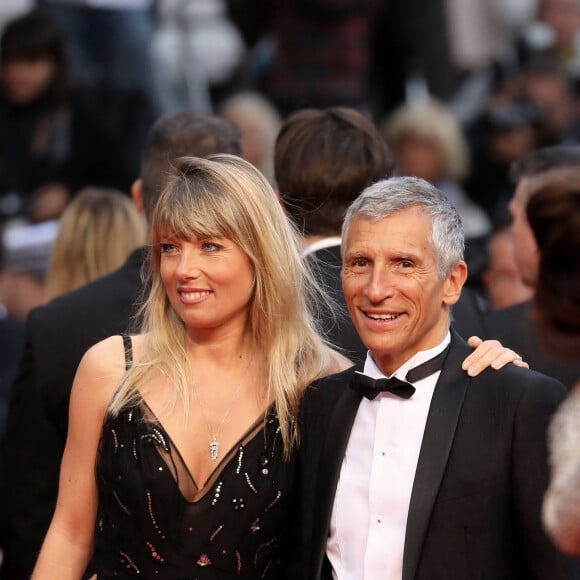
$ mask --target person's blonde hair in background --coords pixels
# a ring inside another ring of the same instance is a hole
[[[221,116],[235,123],[242,130],[242,157],[251,163],[260,170],[272,185],[274,185],[274,146],[282,121],[281,116],[272,103],[259,93],[248,91],[242,91],[231,95],[219,104],[218,111]]]
[[[434,148],[437,152],[437,160],[439,164],[436,173],[427,177],[416,175],[429,181],[443,177],[458,181],[466,177],[469,167],[468,147],[459,122],[445,105],[432,99],[403,104],[383,120],[381,127],[381,132],[389,144],[394,148],[400,148],[405,140],[412,139],[416,142],[421,141],[432,143]]]
[[[459,184],[468,174],[470,163],[467,143],[461,125],[447,106],[433,99],[428,99],[404,104],[385,118],[381,125],[381,132],[392,150],[396,169],[396,174],[421,178],[433,184],[442,191],[457,210],[463,223],[466,238],[488,235],[491,229],[491,225],[484,211],[469,199]]]
[[[146,238],[146,229],[144,221],[129,197],[117,190],[96,188],[85,188],[69,203],[61,217],[58,231],[52,250],[47,280],[47,297],[51,299],[73,290],[93,280],[108,274],[121,267],[133,250],[144,245]]]

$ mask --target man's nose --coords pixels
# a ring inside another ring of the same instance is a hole
[[[375,303],[379,303],[385,299],[392,296],[395,290],[394,283],[395,277],[386,265],[375,264],[370,275],[366,291],[367,296],[370,302]]]

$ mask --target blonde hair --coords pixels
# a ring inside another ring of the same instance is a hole
[[[183,403],[185,417],[188,411],[191,380],[187,354],[184,324],[171,306],[160,276],[160,243],[169,234],[183,239],[217,237],[226,237],[238,245],[248,256],[254,270],[254,286],[249,315],[249,329],[256,349],[262,353],[267,370],[268,398],[275,401],[286,453],[290,451],[299,438],[295,421],[303,389],[312,381],[330,372],[337,359],[316,330],[309,306],[315,284],[299,254],[299,237],[286,216],[273,190],[263,175],[249,163],[234,155],[212,155],[208,159],[186,158],[179,160],[174,178],[170,180],[160,198],[152,217],[152,249],[150,261],[151,290],[142,310],[145,339],[145,356],[128,371],[110,405],[110,413],[117,414],[122,409],[139,401],[138,384],[155,370],[172,379],[173,396],[167,409],[172,410],[178,402]]]
[[[85,188],[78,193],[65,209],[61,217],[56,238],[52,249],[47,279],[47,296],[51,299],[77,288],[89,282],[112,272],[121,266],[133,250],[145,244],[146,230],[143,219],[128,196],[116,190],[96,188]]]
[[[398,141],[408,136],[415,136],[431,140],[436,143],[442,152],[444,163],[444,176],[456,180],[462,180],[467,174],[469,167],[468,146],[461,125],[448,108],[443,104],[433,99],[402,105],[386,118],[381,125],[381,131],[388,144],[394,148]]]

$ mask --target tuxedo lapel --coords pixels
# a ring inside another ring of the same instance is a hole
[[[313,507],[314,513],[313,521],[317,524],[313,532],[312,541],[316,571],[320,572],[325,553],[331,517],[337,485],[343,460],[349,439],[351,430],[362,396],[346,386],[332,410],[324,442],[321,448],[319,473],[314,497],[315,499]]]
[[[435,389],[427,420],[415,476],[408,515],[404,551],[402,580],[413,580],[418,566],[423,543],[436,497],[446,468],[465,394],[470,378],[461,368],[462,361],[472,351],[458,335],[452,332],[452,340],[451,347]]]

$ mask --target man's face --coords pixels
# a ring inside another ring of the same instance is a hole
[[[527,220],[526,209],[528,199],[531,192],[532,184],[529,178],[524,177],[519,180],[516,187],[515,193],[510,203],[509,207],[513,220],[512,228],[513,234],[515,258],[523,280],[526,285],[533,288],[536,284],[538,271],[539,257],[536,241],[532,230]]]
[[[416,206],[398,212],[389,217],[374,221],[362,216],[353,217],[347,234],[344,250],[343,289],[351,318],[363,342],[372,352],[374,361],[385,374],[390,374],[417,352],[434,347],[442,341],[449,328],[449,306],[457,301],[467,274],[465,263],[458,264],[446,279],[441,280],[438,275],[436,258],[431,240],[431,219]]]

